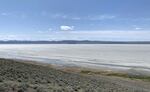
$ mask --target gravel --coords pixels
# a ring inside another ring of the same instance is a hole
[[[109,77],[101,76],[87,76],[75,73],[70,73],[59,70],[46,66],[28,63],[20,62],[13,60],[4,59],[0,59],[0,92],[150,92],[150,83],[138,82],[130,80],[125,80],[125,79]]]

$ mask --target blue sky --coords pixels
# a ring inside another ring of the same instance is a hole
[[[119,41],[121,40],[125,41],[129,40],[133,41],[144,41],[142,40],[150,41],[150,0],[0,0],[0,40],[115,40]]]

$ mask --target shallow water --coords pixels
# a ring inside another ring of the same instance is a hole
[[[66,65],[71,66],[75,66],[96,67],[111,67],[116,68],[137,69],[141,69],[150,70],[150,45],[146,45],[126,44],[48,44],[25,44],[20,45],[16,44],[8,44],[10,45],[5,44],[1,44],[0,47],[0,57],[3,58],[11,58],[22,59],[35,60],[52,64]]]

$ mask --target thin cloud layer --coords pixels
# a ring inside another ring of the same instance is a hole
[[[23,39],[40,40],[40,39],[44,40],[68,40],[72,39],[83,40],[148,40],[148,38],[150,42],[150,37],[149,33],[150,29],[150,11],[149,13],[150,5],[150,0],[139,0],[135,2],[134,0],[117,1],[111,0],[109,2],[106,0],[75,0],[71,1],[65,0],[47,0],[43,2],[43,0],[23,0],[16,2],[12,0],[8,1],[4,0],[0,3],[0,36],[1,34],[0,40],[5,39],[17,39],[15,40]],[[116,31],[118,30],[125,30],[123,31]],[[106,31],[107,30],[113,30],[111,31]]]
[[[129,31],[131,30],[118,31],[111,30],[109,31],[68,31],[70,32],[64,31],[50,31],[45,33],[43,32],[41,36],[41,33],[33,34],[35,35],[31,34],[25,35],[27,34],[21,35],[5,35],[5,36],[1,34],[0,35],[0,39],[3,40],[90,40],[107,41],[149,41],[150,39],[150,31]]]

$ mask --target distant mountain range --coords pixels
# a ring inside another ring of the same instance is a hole
[[[14,40],[10,40],[8,41],[0,41],[0,44],[150,44],[150,41],[97,41],[83,40],[82,41],[76,40],[69,40],[55,41],[22,41]]]

